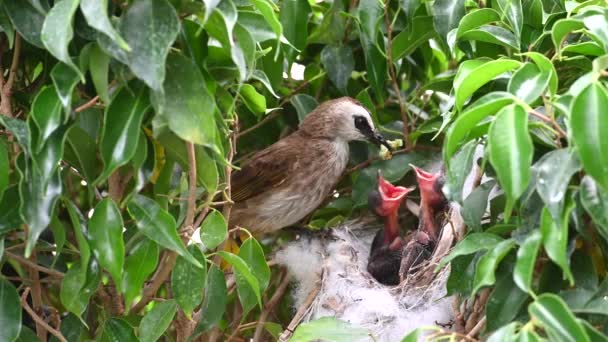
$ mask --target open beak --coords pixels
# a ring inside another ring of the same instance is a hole
[[[417,180],[420,188],[431,189],[433,188],[434,184],[440,175],[438,174],[440,173],[435,174],[427,172],[419,168],[412,164],[409,164],[412,168],[416,174]]]
[[[412,192],[415,188],[414,187],[408,188],[400,186],[395,186],[390,183],[383,178],[380,171],[378,173],[378,190],[380,194],[381,198],[380,208],[383,213],[387,215],[397,210],[399,207],[402,201],[408,193]]]
[[[383,136],[377,132],[373,131],[372,131],[368,134],[367,135],[367,139],[371,142],[380,147],[380,145],[384,145],[388,150],[392,152],[393,150],[391,146]]]

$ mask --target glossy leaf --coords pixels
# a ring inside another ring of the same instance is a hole
[[[525,302],[529,297],[527,293],[520,290],[514,283],[509,268],[502,268],[502,265],[500,269],[504,272],[497,271],[497,281],[486,305],[486,330],[493,331],[513,321],[517,318],[524,307]]]
[[[61,283],[60,296],[61,302],[66,309],[79,317],[83,314],[89,303],[89,300],[96,290],[101,280],[101,272],[95,261],[91,261],[88,266],[83,267],[81,263],[74,264],[65,275]]]
[[[598,227],[598,231],[604,239],[608,241],[608,192],[601,189],[594,180],[589,176],[587,175],[583,177],[581,182],[580,195],[582,205],[589,214],[594,222]]]
[[[42,26],[41,39],[46,49],[55,57],[59,60],[72,68],[80,77],[84,83],[84,77],[77,66],[73,63],[69,55],[68,46],[73,37],[72,19],[79,5],[80,0],[59,0],[54,5],[47,15]]]
[[[327,72],[330,79],[334,84],[343,94],[347,94],[347,90],[348,82],[354,69],[355,63],[352,50],[349,46],[338,46],[326,45],[321,52],[321,62]]]
[[[2,195],[9,184],[9,172],[10,168],[9,161],[9,156],[7,146],[4,141],[0,140],[0,200],[2,197]]]
[[[551,339],[566,341],[590,341],[590,340],[584,328],[576,319],[563,300],[553,294],[547,293],[538,297],[536,301],[531,304],[528,309],[530,314],[534,319],[538,320],[540,324],[546,331]]]
[[[586,172],[593,177],[596,182],[606,191],[608,191],[608,118],[604,113],[605,108],[608,108],[608,93],[603,85],[597,81],[589,85],[579,94],[573,100],[571,111],[570,124],[572,131],[572,137],[577,148],[583,166]]]
[[[121,319],[117,318],[109,318],[105,323],[102,330],[100,338],[100,342],[111,342],[115,341],[128,342],[132,342],[139,341],[135,335],[133,328],[125,321]]]
[[[108,271],[112,277],[119,291],[123,293],[122,280],[122,276],[125,254],[125,248],[122,234],[123,230],[123,223],[120,211],[116,204],[113,200],[107,198],[98,203],[89,222],[89,236],[90,246],[96,258],[102,267]]]
[[[547,57],[540,53],[536,52],[528,51],[530,52],[522,53],[522,55],[526,56],[534,62],[541,72],[550,72],[549,88],[548,88],[551,94],[554,95],[558,92],[558,81],[557,72],[552,62]]]
[[[95,179],[100,164],[97,159],[97,147],[95,142],[91,136],[86,133],[83,129],[78,126],[74,125],[67,132],[67,137],[64,155],[64,159],[80,172],[88,183],[92,183]]]
[[[500,184],[507,196],[507,204],[505,210],[505,215],[509,216],[514,203],[523,193],[528,185],[531,175],[530,171],[533,154],[533,147],[531,139],[528,133],[528,119],[525,111],[520,105],[511,105],[502,109],[497,115],[489,130],[488,139],[489,159],[497,173]]]
[[[127,43],[114,28],[108,16],[108,0],[80,0],[80,7],[89,25],[110,38],[119,46],[123,49],[127,51],[131,50]]]
[[[227,294],[226,281],[223,273],[217,266],[212,265],[209,270],[206,280],[204,302],[201,308],[201,318],[196,327],[194,333],[195,335],[208,330],[218,324],[222,317],[226,309],[227,299]]]
[[[161,91],[165,75],[165,62],[168,53],[180,30],[179,22],[174,7],[166,0],[141,0],[133,3],[122,17],[120,31],[131,50],[127,55],[128,64],[133,73],[155,91]]]
[[[489,342],[501,342],[513,339],[515,334],[516,329],[522,324],[518,322],[513,322],[507,325],[506,325],[492,333],[487,340]]]
[[[507,20],[517,37],[520,37],[522,31],[524,14],[523,16],[522,5],[521,0],[498,0],[497,2],[498,6],[502,12],[502,14]]]
[[[40,48],[44,48],[40,35],[45,19],[46,13],[39,11],[27,1],[17,0],[4,0],[2,3],[9,17],[15,28],[24,39],[30,43]]]
[[[0,201],[0,235],[10,231],[15,230],[22,224],[23,220],[20,215],[19,210],[21,202],[17,184],[7,188],[4,192],[3,196]]]
[[[300,122],[311,112],[318,106],[317,100],[313,97],[309,95],[305,94],[297,94],[291,99],[291,103],[295,108],[297,112],[298,118]]]
[[[167,123],[169,128],[179,137],[196,144],[205,145],[214,145],[215,135],[214,117],[215,103],[207,89],[205,81],[199,69],[190,59],[178,54],[170,54],[167,60],[167,76],[163,85],[163,94],[156,91],[153,103],[158,114],[156,120]]]
[[[508,84],[508,91],[527,103],[532,103],[540,96],[541,96],[549,84],[551,77],[550,71],[541,71],[535,64],[527,63],[521,66],[513,75]]]
[[[291,43],[292,46],[301,51],[303,50],[306,45],[308,34],[308,18],[311,8],[307,0],[287,0],[281,2],[281,8],[279,12],[279,19],[283,29],[283,34],[287,40]]]
[[[551,31],[552,39],[557,52],[560,53],[560,49],[564,40],[568,34],[572,31],[578,30],[583,28],[584,26],[583,22],[577,19],[562,19],[555,22]]]
[[[502,260],[515,245],[514,240],[505,240],[497,244],[478,260],[474,281],[473,294],[477,293],[482,288],[486,286],[490,286],[494,284],[496,280],[495,277],[495,273],[496,269]]]
[[[0,278],[0,325],[3,327],[0,330],[0,340],[5,341],[13,341],[19,336],[21,329],[21,318],[22,314],[20,297],[14,286],[7,280]]]
[[[455,98],[455,105],[460,110],[468,98],[480,88],[487,83],[496,77],[504,73],[515,69],[521,65],[521,63],[517,61],[508,59],[499,59],[501,60],[485,61],[466,61],[471,63],[467,64],[463,63],[454,80]]]
[[[238,255],[251,269],[252,273],[258,281],[260,291],[263,292],[268,286],[270,279],[271,273],[262,248],[258,241],[253,238],[249,238],[244,241],[239,250]]]
[[[210,250],[215,248],[225,241],[228,236],[227,224],[223,216],[220,212],[216,210],[212,210],[207,216],[203,222],[201,226],[200,235],[201,240],[206,248]]]
[[[495,185],[495,181],[491,180],[482,184],[474,190],[471,193],[464,201],[461,211],[461,215],[464,222],[471,231],[481,231],[481,221],[486,211],[488,204],[488,197]]]
[[[162,246],[176,252],[197,267],[203,267],[187,250],[177,233],[177,226],[174,218],[169,213],[164,210],[154,201],[142,195],[136,194],[128,204],[128,210],[130,215],[136,220],[136,224],[139,230],[150,239]]]
[[[552,151],[544,155],[534,166],[536,173],[536,177],[538,180],[536,184],[536,190],[545,203],[551,214],[554,220],[558,220],[562,217],[563,201],[565,195],[572,176],[580,170],[580,163],[575,153],[566,149],[561,149]],[[554,167],[557,165],[561,166],[558,168]]]
[[[106,104],[110,104],[110,99],[108,91],[108,74],[110,61],[110,57],[102,51],[100,47],[96,44],[93,44],[90,50],[89,61],[89,67],[92,81],[99,98]]]
[[[156,243],[148,239],[143,239],[134,246],[126,258],[123,275],[123,284],[125,296],[125,307],[130,308],[132,301],[142,292],[142,287],[147,279],[154,271],[158,262],[159,256],[159,249]]]
[[[98,183],[104,180],[117,168],[127,163],[135,154],[139,135],[139,131],[144,115],[149,107],[147,88],[139,83],[132,83],[130,89],[125,87],[119,90],[106,110],[104,114],[104,123],[101,135],[101,154],[104,165],[104,171],[95,182]]]
[[[490,25],[485,25],[475,29],[467,31],[460,36],[459,40],[470,40],[489,43],[504,46],[511,49],[520,50],[520,45],[516,36],[508,30],[498,26]]]
[[[159,303],[156,303],[152,310],[145,315],[141,321],[139,327],[139,340],[143,342],[155,342],[160,338],[171,323],[177,311],[177,304],[175,300],[170,299]]]
[[[239,92],[240,95],[244,103],[250,111],[258,116],[258,117],[265,113],[266,109],[266,98],[258,92],[252,85],[248,84],[243,84]]]
[[[452,159],[449,164],[446,177],[446,182],[442,190],[448,199],[448,200],[455,201],[462,204],[462,193],[466,178],[469,174],[473,166],[473,158],[477,143],[473,141],[466,144]]]
[[[404,30],[393,38],[392,45],[392,56],[394,61],[401,59],[401,58],[410,54],[417,48],[431,38],[436,36],[437,34],[434,29],[433,24],[433,17],[429,16],[422,17],[417,17],[413,18],[412,31]]]
[[[182,257],[178,257],[171,274],[171,288],[176,301],[189,318],[193,311],[202,301],[203,290],[205,286],[206,274],[206,261],[204,256],[197,245],[190,245],[188,248],[189,252],[198,260],[203,267],[201,268],[196,267],[191,263]]]
[[[67,65],[63,63],[57,63],[51,71],[51,78],[52,80],[66,115],[71,115],[71,110],[72,94],[74,89],[81,79],[80,80],[80,75]]]
[[[466,236],[462,241],[458,242],[451,252],[443,259],[441,261],[437,268],[439,269],[458,256],[466,255],[475,253],[479,251],[494,248],[499,243],[504,240],[498,235],[481,232],[479,233],[472,233]]]
[[[337,342],[349,342],[351,341],[365,338],[369,336],[369,331],[366,329],[354,326],[344,321],[342,321],[332,317],[323,317],[323,318],[300,324],[296,329],[291,337],[290,341],[295,342],[305,342],[313,340],[327,340]]]
[[[567,218],[558,224],[552,219],[549,210],[545,207],[542,213],[540,225],[542,236],[543,245],[550,259],[560,266],[564,274],[564,278],[567,278],[572,285],[574,281],[569,264],[569,258],[567,254],[568,234],[568,226],[567,222],[568,215],[563,215]],[[565,211],[569,214],[569,210]]]
[[[532,293],[532,288],[533,274],[536,263],[538,251],[539,250],[542,238],[541,234],[539,230],[533,230],[528,236],[524,242],[519,248],[517,252],[517,259],[513,274],[513,278],[517,286],[523,291],[530,293]]]
[[[44,142],[61,126],[63,119],[63,113],[61,109],[61,103],[58,95],[54,87],[44,87],[37,95],[32,105],[32,113],[31,118],[35,123],[39,131],[39,137],[33,141],[37,141],[37,145],[31,148],[38,153],[42,148]]]
[[[458,25],[457,34],[457,38],[461,37],[465,33],[470,30],[475,29],[484,25],[494,22],[500,21],[501,18],[499,13],[495,10],[491,8],[483,8],[478,10],[472,11],[466,14],[460,21]]]
[[[457,27],[461,19],[465,14],[465,0],[438,0],[433,3],[432,8],[434,26],[436,30],[443,39],[446,39],[448,32]]]
[[[231,253],[223,251],[219,251],[218,254],[227,262],[234,267],[238,297],[243,309],[244,314],[248,313],[257,304],[261,306],[261,295],[259,283],[257,279],[253,274],[251,267],[240,257]]]

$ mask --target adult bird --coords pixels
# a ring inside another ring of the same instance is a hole
[[[294,224],[315,210],[336,186],[347,166],[349,159],[349,142],[356,140],[367,140],[378,145],[382,144],[390,149],[388,143],[376,130],[368,110],[355,100],[347,96],[322,103],[303,120],[299,126],[298,130],[256,154],[231,177],[233,207],[231,212],[229,225],[243,227],[255,234],[269,233]]]
[[[368,272],[379,282],[386,285],[397,285],[400,280],[399,270],[401,265],[402,249],[405,244],[403,238],[401,237],[398,219],[398,210],[402,201],[404,200],[407,194],[415,189],[398,186],[394,186],[383,178],[380,172],[378,172],[378,186],[368,194],[368,205],[373,212],[384,219],[384,228],[379,230],[375,236],[370,249],[370,254],[367,267]]]

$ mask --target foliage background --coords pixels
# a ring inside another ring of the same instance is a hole
[[[0,341],[61,340],[168,340],[247,338],[275,339],[289,324],[292,314],[283,271],[265,261],[275,246],[291,238],[288,231],[262,242],[249,237],[237,252],[215,251],[227,238],[226,218],[230,213],[230,172],[255,152],[289,133],[319,102],[345,95],[355,97],[369,108],[377,125],[389,138],[405,138],[407,144],[389,161],[378,160],[376,149],[361,142],[353,144],[351,166],[328,203],[301,224],[320,230],[365,212],[366,194],[380,168],[389,181],[411,183],[408,164],[442,158],[447,166],[447,196],[459,203],[470,232],[446,259],[453,267],[447,291],[475,301],[482,310],[475,313],[486,326],[474,336],[494,339],[603,341],[608,330],[606,266],[608,227],[608,99],[607,87],[608,12],[605,1],[523,0],[346,1],[268,0],[115,0],[2,0],[0,8],[0,82],[0,266]],[[484,145],[484,182],[464,200],[460,192],[477,144]],[[339,321],[311,327],[320,334],[346,328]],[[220,261],[231,264],[236,277],[224,277]],[[202,242],[185,246],[200,225]],[[500,187],[498,195],[488,200],[491,190]]]

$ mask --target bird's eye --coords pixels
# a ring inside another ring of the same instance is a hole
[[[360,116],[355,116],[354,121],[355,127],[361,131],[369,129],[369,125],[367,121],[364,117]]]

